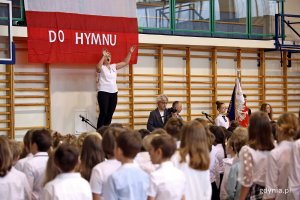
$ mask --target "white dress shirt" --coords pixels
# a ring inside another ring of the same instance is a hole
[[[110,64],[110,68],[104,65],[101,66],[101,70],[100,73],[97,73],[97,77],[98,77],[97,81],[97,85],[98,91],[101,91],[110,93],[114,93],[118,92],[117,84],[116,81],[117,77],[117,73],[116,64]]]
[[[291,161],[289,168],[290,173],[289,174],[289,186],[295,200],[300,200],[300,139],[299,139],[295,141],[292,148],[293,148],[292,152]]]
[[[31,153],[30,152],[27,156],[17,161],[16,165],[15,166],[16,169],[20,171],[24,172],[24,165],[27,161],[33,157],[33,154]]]
[[[277,200],[284,200],[288,199],[288,194],[281,193],[279,190],[282,189],[282,191],[288,191],[288,179],[290,160],[291,160],[292,146],[293,142],[289,141],[283,141],[279,143],[279,144],[276,148],[271,151],[269,156],[268,157],[268,170],[266,176],[266,193],[264,193],[264,198],[269,199],[274,198]],[[276,190],[271,190],[274,189]]]
[[[115,159],[108,159],[110,160],[106,160],[96,165],[92,170],[90,181],[90,185],[91,187],[92,193],[98,194],[102,196],[104,191],[103,188],[106,183],[107,183],[108,177],[118,169],[121,165],[121,163]]]
[[[219,114],[215,119],[215,125],[218,126],[222,126],[226,128],[227,129],[229,128],[230,122],[229,118],[224,114]]]
[[[185,197],[186,200],[209,200],[211,199],[212,191],[210,179],[210,173],[209,169],[205,170],[198,170],[194,169],[189,166],[190,159],[188,155],[186,157],[186,162],[179,162],[181,161],[181,157],[179,153],[179,151],[177,151],[172,157],[172,161],[176,168],[180,169],[184,174],[186,178]]]
[[[0,177],[0,199],[3,200],[31,200],[31,189],[25,174],[17,170],[13,167],[12,167],[10,171],[3,177]]]
[[[92,200],[92,194],[89,183],[84,179],[83,179],[79,173],[75,173],[71,172],[72,173],[62,173],[56,176],[56,178],[45,185],[42,196],[41,200]]]
[[[217,153],[216,147],[213,145],[212,144],[212,148],[210,152],[210,177],[211,183],[216,182],[217,186],[219,186],[220,179],[219,172],[219,163],[217,159],[216,153]]]
[[[219,166],[218,165],[219,174],[223,174],[224,172],[224,167],[223,160],[225,155],[223,146],[221,145],[223,144],[217,144],[216,146],[215,144],[216,154],[216,159],[218,160]]]
[[[138,153],[134,159],[134,163],[138,164],[140,167],[142,169],[147,173],[149,174],[154,171],[155,171],[158,166],[159,165],[154,165],[151,160],[149,152],[142,152]]]
[[[48,153],[46,152],[38,152],[30,159],[24,164],[24,172],[26,175],[29,183],[32,190],[32,198],[33,200],[38,199],[42,192],[43,183],[45,176],[46,167],[48,159]]]
[[[157,200],[181,200],[185,192],[185,188],[186,180],[184,173],[175,167],[171,161],[166,161],[161,164],[156,171],[152,172],[150,176],[150,185],[149,189],[147,193],[148,196],[153,197]]]
[[[229,176],[230,169],[232,165],[234,158],[225,158],[223,159],[224,173],[220,189],[220,199],[223,200],[227,200],[229,196],[227,191],[226,188],[228,180],[228,176]]]

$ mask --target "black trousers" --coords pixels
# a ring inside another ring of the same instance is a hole
[[[97,125],[97,129],[103,126],[104,125],[110,125],[117,103],[118,95],[117,97],[118,92],[114,93],[110,93],[101,91],[99,91],[97,95],[97,97],[99,108],[100,113],[99,114]]]

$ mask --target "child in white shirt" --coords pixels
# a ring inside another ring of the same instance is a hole
[[[210,200],[212,195],[212,189],[210,179],[210,172],[209,168],[210,162],[209,147],[210,143],[207,132],[200,122],[195,120],[183,126],[182,135],[182,139],[181,148],[173,155],[171,159],[175,166],[183,172],[186,178],[186,187],[185,196],[186,200]]]
[[[29,185],[28,181],[24,173],[21,172],[12,167],[13,162],[13,158],[12,153],[10,149],[9,144],[6,138],[4,137],[0,137],[0,199],[11,200],[22,199],[27,200],[31,200],[31,189]]]
[[[184,199],[185,187],[186,182],[185,175],[180,170],[176,168],[170,160],[171,156],[173,155],[176,150],[176,142],[171,136],[166,134],[167,135],[161,135],[153,138],[151,142],[150,156],[153,164],[158,164],[160,165],[157,170],[151,173],[150,178],[150,187],[147,193],[148,197],[148,200],[179,200]]]
[[[292,113],[286,113],[281,115],[277,121],[277,125],[276,132],[279,145],[274,148],[271,152],[268,158],[268,169],[266,177],[266,191],[264,194],[264,199],[269,199],[284,200],[289,199],[289,189],[288,182],[289,168],[292,154],[293,138],[295,138],[298,127],[299,129],[298,118]],[[277,192],[279,191],[285,191],[283,192]]]
[[[241,187],[240,200],[249,199],[262,199],[263,195],[263,191],[265,187],[265,181],[267,169],[267,159],[271,150],[274,148],[271,126],[269,119],[266,113],[262,112],[257,112],[252,114],[249,121],[248,131],[249,135],[249,139],[247,144],[241,150],[239,154],[240,162],[241,166],[238,180],[242,186]]]
[[[54,154],[54,162],[55,164],[61,172],[61,173],[57,175],[55,179],[47,183],[44,188],[42,198],[40,199],[47,200],[51,200],[55,199],[60,200],[70,200],[68,199],[77,200],[92,200],[92,195],[91,190],[89,184],[86,180],[81,177],[80,173],[75,173],[74,171],[75,167],[78,163],[79,152],[76,148],[69,144],[61,144],[57,149]]]
[[[47,152],[51,146],[52,142],[52,138],[50,132],[46,129],[37,129],[32,132],[31,141],[31,153],[33,154],[33,158],[30,159],[25,163],[24,168],[24,172],[26,175],[32,190],[32,197],[34,200],[39,198],[42,192],[43,182],[45,177],[46,167],[48,159],[48,154]]]

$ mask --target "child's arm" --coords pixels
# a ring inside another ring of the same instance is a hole
[[[240,199],[241,200],[245,200],[249,192],[250,187],[241,186],[241,191],[239,200]]]
[[[185,195],[183,195],[181,199],[181,200],[185,200]]]
[[[93,193],[92,194],[93,200],[101,200],[101,196],[99,194]]]
[[[155,200],[155,198],[153,197],[148,196],[147,200]]]
[[[245,146],[241,149],[240,153],[240,157],[241,161],[240,160],[241,167],[240,165],[239,182],[241,183],[241,187],[240,200],[245,200],[253,183],[253,159],[251,153],[250,155],[249,147]]]

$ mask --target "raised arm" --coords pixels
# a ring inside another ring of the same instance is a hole
[[[102,56],[98,64],[97,65],[97,72],[100,72],[101,70],[101,66],[102,66],[105,59],[107,59],[107,57],[109,54],[106,49],[103,49],[102,54]]]
[[[116,68],[117,70],[122,68],[128,65],[131,58],[131,54],[134,52],[135,48],[135,46],[131,46],[131,47],[127,55],[123,61],[119,63],[116,64]]]

